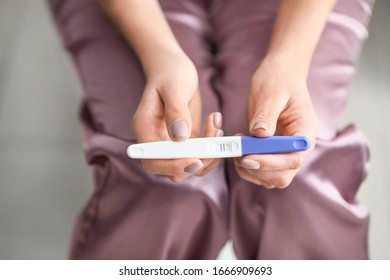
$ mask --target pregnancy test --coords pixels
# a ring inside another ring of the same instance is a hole
[[[168,141],[153,142],[130,145],[127,150],[128,156],[135,159],[166,159],[189,158],[222,158],[239,157],[254,154],[273,154],[294,152],[305,151],[310,147],[310,143],[309,139],[303,136],[274,136],[262,138],[247,136],[230,136],[226,137],[192,138],[182,142]]]

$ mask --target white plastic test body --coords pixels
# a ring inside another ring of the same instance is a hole
[[[130,145],[127,150],[128,156],[137,159],[164,159],[187,158],[222,158],[239,157],[251,154],[269,154],[294,152],[307,150],[310,146],[310,142],[306,137],[300,136],[276,136],[261,138],[246,136],[230,136],[226,137],[192,138],[182,142],[166,141],[154,142]]]

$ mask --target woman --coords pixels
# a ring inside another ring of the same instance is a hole
[[[228,238],[232,238],[237,258],[244,259],[367,259],[367,210],[355,201],[355,194],[365,175],[368,153],[364,137],[352,126],[338,132],[348,96],[347,92],[362,43],[366,36],[373,2],[369,0],[331,0],[312,1],[302,0],[201,0],[149,0],[145,1],[129,0],[50,0],[64,42],[75,63],[84,88],[81,113],[86,157],[94,169],[95,186],[93,194],[76,225],[71,250],[71,258],[98,259],[214,259]],[[183,141],[191,137],[211,137],[238,133],[263,137],[273,135],[305,135],[311,139],[312,147],[308,152],[277,155],[253,155],[224,162],[214,159],[146,160],[142,162],[129,159],[125,152],[129,143],[165,140]]]

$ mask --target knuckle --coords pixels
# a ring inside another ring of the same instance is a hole
[[[289,186],[292,180],[292,177],[288,175],[281,175],[275,182],[275,186],[280,189],[285,188]]]
[[[179,160],[170,160],[165,164],[167,164],[167,168],[165,169],[169,170],[169,174],[173,176],[171,177],[178,177],[182,175],[183,175],[184,169],[180,164],[181,163],[177,161]]]
[[[145,160],[142,160],[142,166],[145,172],[150,174],[154,174],[153,164],[149,161]]]
[[[278,162],[276,161],[276,157],[274,157],[270,159],[266,159],[262,161],[260,161],[260,168],[263,170],[276,170],[280,168]]]
[[[298,155],[300,156],[295,156],[293,159],[291,168],[294,170],[295,170],[299,169],[302,165],[304,160],[302,156]]]
[[[272,112],[269,110],[265,110],[263,109],[262,111],[256,112],[255,116],[254,114],[254,119],[259,119],[267,121],[271,121],[272,120],[273,112]]]
[[[173,174],[176,174],[176,176],[182,174],[184,172],[184,168],[183,164],[180,160],[176,160],[172,159],[174,160],[170,160],[169,165],[170,163],[170,168]]]
[[[166,107],[165,109],[167,114],[175,118],[178,116],[184,115],[183,114],[184,107],[183,104],[178,103],[170,102]]]
[[[179,183],[183,181],[185,178],[181,176],[171,176],[169,177],[171,181],[175,183]]]
[[[192,129],[191,137],[194,138],[199,138],[201,136],[200,131],[196,129]]]
[[[264,188],[268,189],[272,189],[276,187],[275,186],[269,183],[263,183],[261,184]]]

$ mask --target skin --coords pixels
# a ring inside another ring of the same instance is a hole
[[[314,148],[319,129],[318,123],[306,84],[307,77],[312,56],[329,14],[336,0],[284,0],[281,5],[267,54],[265,58],[254,73],[249,94],[249,121],[251,134],[258,137],[277,135],[304,135],[311,140],[311,147],[307,152],[275,155],[252,155],[235,159],[235,166],[238,173],[244,180],[269,188],[283,188],[288,186],[309,154]],[[211,114],[206,121],[204,135],[200,135],[201,117],[201,99],[198,83],[198,74],[194,65],[181,48],[170,29],[157,0],[142,1],[134,0],[99,0],[103,8],[112,19],[139,57],[147,79],[144,93],[133,119],[133,125],[139,142],[146,142],[168,140],[183,141],[191,137],[211,137],[224,135],[221,130],[222,116],[218,113]],[[214,168],[221,160],[215,159],[193,159],[155,160],[143,160],[143,167],[147,172],[168,176],[174,181],[181,181],[192,175],[203,175]]]

